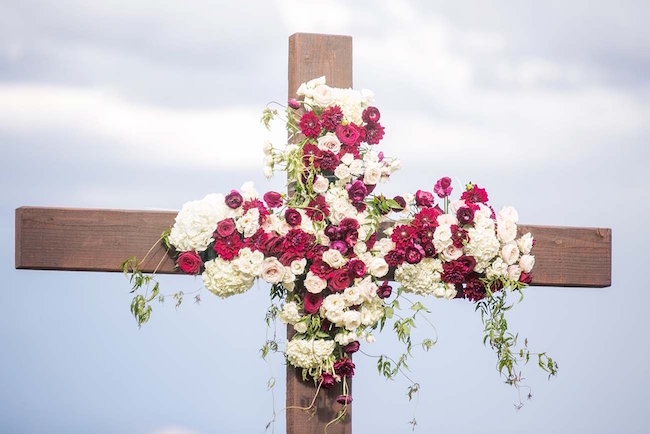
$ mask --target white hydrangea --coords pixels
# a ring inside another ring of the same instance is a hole
[[[357,340],[358,338],[357,334],[353,331],[349,332],[340,332],[335,335],[334,340],[341,346],[345,346]]]
[[[295,367],[310,369],[317,368],[324,365],[331,357],[335,347],[335,341],[322,339],[311,340],[293,339],[287,343],[286,352],[287,360]]]
[[[360,311],[361,315],[361,321],[364,326],[372,326],[379,322],[383,317],[385,313],[384,304],[383,300],[379,298],[374,298],[371,302],[363,304]]]
[[[278,315],[278,318],[284,323],[292,325],[300,321],[301,317],[299,312],[298,305],[294,302],[284,303],[282,310]]]
[[[477,272],[482,272],[492,259],[499,253],[500,247],[499,241],[496,237],[493,229],[485,229],[478,227],[468,229],[468,235],[470,240],[464,247],[466,254],[473,256],[477,263],[475,268]]]
[[[424,258],[420,263],[412,264],[404,263],[397,268],[395,272],[395,281],[399,282],[406,293],[407,292],[423,295],[432,294],[436,287],[441,282],[442,264],[440,260],[432,258]]]
[[[255,278],[260,276],[264,259],[263,253],[256,251],[252,251],[248,248],[242,248],[238,256],[231,261],[225,261],[220,258],[216,258],[205,263],[205,269],[202,275],[204,286],[213,293],[218,296],[224,298],[236,294],[243,293],[252,287]]]
[[[179,251],[196,251],[198,252],[206,250],[211,241],[218,222],[228,217],[234,217],[234,211],[225,204],[224,196],[220,194],[211,194],[200,200],[191,201],[184,204],[181,210],[175,218],[175,222],[171,230],[169,238],[170,243]]]
[[[455,298],[457,294],[457,291],[454,284],[448,283],[443,283],[441,282],[436,284],[432,292],[433,295],[438,298],[444,298],[449,300]]]

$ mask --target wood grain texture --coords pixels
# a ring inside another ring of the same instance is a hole
[[[177,212],[161,211],[138,211],[59,208],[21,207],[16,210],[16,237],[15,260],[16,268],[25,269],[122,272],[120,264],[128,257],[135,256],[142,260],[151,247],[155,246],[148,259],[140,268],[146,272],[151,272],[162,259],[158,273],[175,273],[174,262],[166,253],[162,245],[158,241],[161,234],[173,224]]]
[[[289,37],[288,98],[296,98],[296,91],[300,84],[314,78],[325,76],[327,84],[332,87],[347,88],[352,87],[352,38],[348,36],[341,36],[298,33]],[[316,412],[313,416],[301,410],[289,409],[286,413],[286,434],[322,434],[328,422],[334,419],[341,405],[336,402],[336,396],[342,392],[338,386],[330,390],[321,390],[315,402]],[[299,371],[287,365],[286,403],[288,407],[294,406],[307,407],[313,398],[316,390],[312,383],[303,382]],[[333,434],[351,434],[351,408],[349,407],[345,421],[329,427],[327,432]],[[288,337],[293,334],[292,328],[288,326]]]

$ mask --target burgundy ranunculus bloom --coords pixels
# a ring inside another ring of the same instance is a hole
[[[347,394],[343,395],[343,394],[337,396],[337,403],[341,404],[342,405],[346,405],[350,404],[353,400],[353,398],[349,395]]]
[[[263,197],[264,200],[269,208],[275,208],[280,207],[283,203],[282,196],[280,193],[272,191],[268,191],[270,192],[265,193]]]
[[[305,312],[310,314],[314,314],[318,312],[323,301],[322,294],[314,294],[307,291],[304,298],[304,308]]]
[[[434,192],[441,198],[449,196],[453,190],[453,187],[451,187],[451,179],[448,177],[444,177],[439,179],[436,183],[434,187]]]
[[[484,204],[488,202],[488,196],[486,190],[478,187],[477,185],[473,185],[472,188],[462,193],[461,199],[466,201],[466,203],[482,203]]]
[[[303,135],[310,138],[317,138],[321,130],[321,125],[317,116],[311,111],[304,114],[301,119],[300,124],[301,130]]]
[[[389,284],[388,281],[385,281],[378,287],[377,292],[378,297],[382,298],[383,299],[390,297],[392,293],[392,288]]]
[[[367,189],[364,183],[359,180],[355,180],[352,184],[348,184],[346,187],[349,197],[352,202],[362,202],[365,198],[367,194]]]
[[[464,298],[468,299],[474,302],[478,301],[484,298],[486,294],[485,287],[481,281],[477,277],[473,277],[468,279],[463,290],[463,294]]]
[[[329,131],[335,131],[340,124],[343,118],[343,114],[339,106],[331,106],[326,109],[322,112],[321,119],[321,124],[323,128]]]
[[[464,263],[460,261],[452,261],[450,262],[446,262],[442,264],[443,268],[443,273],[441,277],[441,280],[448,283],[458,284],[463,282],[468,271]]]
[[[353,123],[346,125],[338,125],[336,129],[336,134],[341,143],[345,145],[355,145],[360,137],[360,133],[358,129]]]
[[[467,271],[465,272],[466,274],[471,273],[474,269],[476,265],[476,260],[471,256],[465,255],[463,255],[457,259],[457,262],[461,263],[465,268]]]
[[[363,121],[367,123],[375,123],[379,121],[380,119],[380,113],[379,111],[376,107],[370,106],[363,111],[362,116]]]
[[[350,286],[351,280],[349,276],[349,270],[345,267],[339,269],[332,272],[328,281],[328,288],[333,292],[341,292]]]
[[[421,246],[417,245],[410,245],[405,248],[405,257],[406,261],[410,264],[416,264],[421,261],[425,254],[424,250]]]
[[[347,232],[347,231],[351,231],[359,229],[359,224],[357,220],[353,218],[352,218],[347,217],[340,221],[339,227],[343,230]]]
[[[335,378],[331,373],[327,372],[323,372],[319,378],[318,382],[319,381],[324,389],[330,389],[335,386],[336,380]]]
[[[319,156],[316,159],[314,163],[315,167],[319,168],[323,171],[327,171],[332,172],[335,170],[339,163],[339,159],[337,155],[330,151],[321,151]]]
[[[463,247],[463,243],[467,238],[467,231],[464,230],[457,225],[451,225],[450,229],[452,234],[452,240],[454,247],[459,248],[459,249]]]
[[[354,375],[355,364],[350,359],[343,357],[338,361],[334,363],[334,369],[337,374],[342,377],[352,378]]]
[[[366,272],[366,266],[364,262],[357,259],[353,259],[348,262],[348,266],[351,277],[356,278],[360,278],[364,276]]]
[[[520,276],[519,281],[525,284],[530,284],[532,281],[532,277],[533,277],[531,273],[526,273],[522,272]]]
[[[365,141],[370,145],[375,145],[379,143],[383,137],[385,132],[384,128],[381,124],[377,123],[368,123],[365,128]]]
[[[234,190],[233,190],[226,196],[225,200],[225,204],[232,209],[236,209],[240,207],[243,201],[243,197],[242,196],[238,191]]]
[[[180,254],[177,260],[178,265],[181,270],[185,273],[190,274],[197,274],[200,270],[203,263],[201,259],[197,253],[192,251],[188,251]]]
[[[287,223],[291,226],[297,226],[301,225],[302,217],[299,211],[293,208],[288,208],[285,212],[285,219]]]
[[[461,224],[466,225],[473,223],[475,211],[468,207],[460,207],[457,211],[456,215],[458,220]]]
[[[434,257],[436,253],[435,247],[434,246],[432,242],[427,242],[421,247],[423,247],[425,254],[426,257]]]
[[[288,106],[293,109],[296,110],[300,108],[301,104],[300,102],[293,98],[289,98],[288,101]]]
[[[223,220],[219,222],[217,226],[216,233],[219,237],[224,238],[229,236],[234,233],[235,229],[236,229],[234,221],[230,218]]]
[[[352,354],[358,351],[360,347],[360,343],[358,341],[354,341],[343,347],[343,351],[348,354]]]
[[[390,251],[385,255],[384,259],[390,267],[396,267],[400,265],[404,262],[404,252],[401,250],[395,249]]]
[[[416,204],[420,207],[428,208],[433,206],[434,201],[434,197],[432,193],[427,191],[418,190],[416,193],[415,198],[416,200]]]

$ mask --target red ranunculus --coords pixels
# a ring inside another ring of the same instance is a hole
[[[486,294],[485,287],[481,281],[476,277],[472,277],[466,281],[465,285],[463,289],[463,294],[464,298],[468,299],[474,302],[478,301],[485,297]]]
[[[223,238],[227,237],[231,235],[235,232],[235,225],[234,221],[230,218],[223,220],[219,222],[217,226],[216,233],[219,237]]]
[[[360,137],[360,132],[356,125],[352,123],[346,125],[338,125],[336,129],[336,134],[341,143],[345,145],[355,145]]]
[[[432,193],[427,191],[418,190],[415,195],[416,203],[419,207],[428,208],[433,206],[434,201],[434,197]]]
[[[232,190],[225,198],[225,204],[232,209],[236,209],[240,207],[243,201],[243,197],[242,196],[238,191],[234,190]]]
[[[332,292],[341,292],[350,286],[351,282],[349,275],[348,269],[345,267],[339,269],[332,272],[328,281],[328,286]]]
[[[458,248],[462,248],[464,242],[467,238],[467,231],[464,230],[457,225],[451,225],[450,229],[452,234],[452,240],[454,247]]]
[[[358,341],[354,341],[343,347],[343,351],[348,354],[352,354],[358,351],[360,347],[360,343]]]
[[[384,299],[389,297],[392,293],[392,287],[389,285],[388,281],[384,281],[378,288],[377,290],[377,294],[380,298]]]
[[[353,398],[348,394],[342,394],[337,396],[337,403],[341,404],[342,405],[346,405],[350,404],[353,400]]]
[[[314,314],[318,312],[323,301],[322,294],[314,294],[307,291],[304,298],[304,311],[310,314]]]
[[[288,208],[285,212],[285,221],[291,226],[297,226],[301,225],[302,217],[299,211],[293,208]]]
[[[468,225],[473,223],[474,217],[474,211],[469,207],[460,207],[457,211],[456,215],[459,222],[463,225]]]
[[[379,121],[380,119],[380,113],[379,111],[376,107],[370,106],[363,111],[362,116],[363,121],[367,123],[375,123]]]
[[[410,245],[405,248],[405,257],[406,261],[410,264],[416,264],[421,261],[425,254],[424,250],[420,245],[414,244],[416,245]]]
[[[190,274],[197,274],[200,270],[203,263],[199,255],[195,252],[191,251],[187,251],[180,254],[177,260],[178,265],[181,270],[185,273]]]
[[[280,193],[272,191],[268,191],[270,192],[265,193],[263,197],[264,200],[269,208],[275,208],[280,207],[283,203],[282,196]]]
[[[304,114],[300,120],[300,124],[301,130],[303,135],[310,138],[317,138],[321,130],[321,125],[319,120],[317,116],[311,111]]]

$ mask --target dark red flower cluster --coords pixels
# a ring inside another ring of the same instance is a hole
[[[486,204],[488,201],[488,196],[486,190],[477,186],[478,185],[473,185],[471,188],[463,192],[461,196],[461,200],[465,200],[466,203],[481,203]]]
[[[354,376],[355,364],[349,358],[343,357],[338,361],[334,363],[334,369],[336,374],[342,377],[351,378]]]

